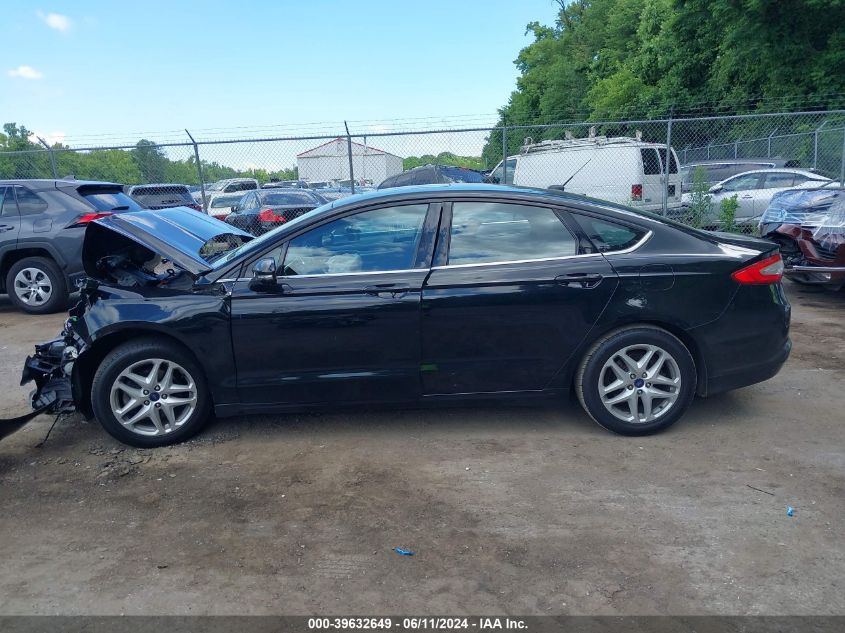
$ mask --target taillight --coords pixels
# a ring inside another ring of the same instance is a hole
[[[742,284],[768,284],[780,282],[783,276],[784,266],[780,253],[778,253],[763,260],[752,264],[733,273],[732,278]]]
[[[264,209],[259,212],[257,216],[260,221],[278,223],[283,223],[287,221],[287,218],[274,212],[272,209]]]
[[[188,207],[197,211],[203,211],[202,206],[198,204],[189,204]]]
[[[635,201],[641,201],[643,193],[643,188],[642,184],[631,184],[631,199]]]
[[[84,226],[93,221],[98,219],[112,215],[112,212],[96,212],[82,215],[74,222],[66,228],[70,228]]]

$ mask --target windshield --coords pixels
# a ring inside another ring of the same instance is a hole
[[[185,186],[162,186],[160,187],[154,187],[134,188],[131,193],[131,197],[138,201],[141,204],[148,207],[172,204],[181,204],[186,203],[193,204],[193,199]]]
[[[255,238],[241,246],[225,253],[218,258],[208,260],[213,266],[215,270],[222,268],[235,259],[243,255],[259,250],[268,244],[272,244],[279,230],[286,230],[290,227],[295,227],[304,221],[309,221],[317,214],[323,211],[328,211],[333,203],[328,203],[324,205],[306,213],[285,223],[274,229]]]
[[[267,205],[312,205],[316,204],[315,196],[307,192],[288,191],[284,192],[261,193],[261,203]]]

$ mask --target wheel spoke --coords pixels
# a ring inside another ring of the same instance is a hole
[[[611,398],[604,400],[604,403],[609,406],[612,406],[628,400],[631,398],[631,391],[626,390],[621,393]]]
[[[604,394],[608,394],[613,392],[619,389],[624,387],[626,383],[623,378],[619,378],[609,385],[603,387],[602,390]]]
[[[151,408],[150,405],[144,405],[133,415],[129,418],[121,421],[122,425],[129,427],[134,426],[138,422],[144,419],[149,417]]]
[[[643,411],[641,421],[646,422],[651,418],[652,412],[652,397],[650,391],[646,390],[641,394],[639,394],[639,398],[642,403],[643,407]]]
[[[173,405],[172,407],[169,403],[163,405],[160,411],[164,414],[164,417],[171,431],[176,430],[176,418]]]

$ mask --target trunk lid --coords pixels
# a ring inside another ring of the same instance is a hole
[[[757,237],[717,231],[708,231],[718,242],[755,250],[761,253],[767,252],[776,249],[777,245],[772,241]]]
[[[123,256],[133,263],[142,263],[157,255],[169,260],[178,267],[195,276],[199,276],[213,269],[208,259],[219,253],[253,239],[251,235],[232,226],[201,213],[184,207],[176,207],[155,211],[138,211],[111,215],[94,221],[86,229],[82,255],[85,271],[90,277],[97,278],[103,258],[111,256]]]

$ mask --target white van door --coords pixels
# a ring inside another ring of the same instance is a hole
[[[642,183],[636,183],[632,188],[631,197],[633,202],[638,203],[638,197],[641,204],[636,205],[648,208],[657,208],[662,205],[663,189],[662,163],[656,147],[641,147],[640,152],[643,170]],[[636,186],[640,184],[639,191]]]

